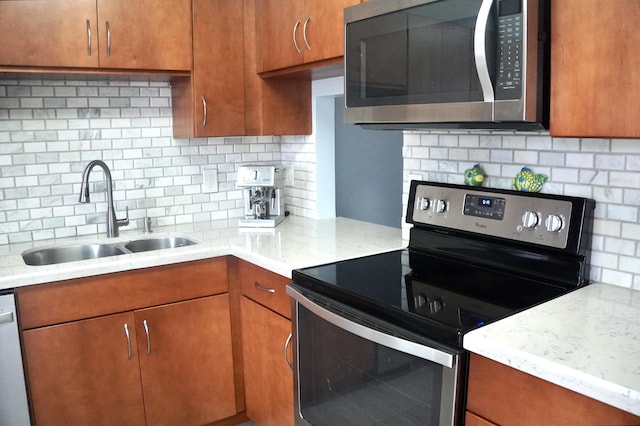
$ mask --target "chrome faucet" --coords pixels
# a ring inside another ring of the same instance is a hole
[[[110,171],[107,165],[102,160],[92,160],[86,167],[84,171],[81,185],[79,201],[81,203],[86,203],[90,202],[89,191],[89,178],[91,171],[95,166],[99,166],[103,169],[105,176],[107,188],[107,210],[106,215],[107,237],[119,237],[119,227],[129,225],[128,206],[126,209],[126,215],[125,219],[117,219],[115,213],[113,201],[112,180]]]

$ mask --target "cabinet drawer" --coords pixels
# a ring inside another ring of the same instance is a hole
[[[217,258],[102,275],[23,287],[16,289],[16,295],[22,329],[27,329],[88,318],[223,293],[228,291],[228,278],[226,257]]]
[[[290,279],[274,273],[249,263],[240,260],[239,265],[239,273],[242,293],[246,296],[285,317],[291,320],[291,310],[290,299],[285,290],[285,286],[291,282]]]
[[[632,414],[539,378],[476,354],[471,354],[470,360],[467,402],[467,410],[481,417],[490,424],[505,425],[588,425],[636,425],[640,424],[640,418]]]

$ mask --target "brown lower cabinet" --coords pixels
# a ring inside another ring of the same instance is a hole
[[[17,291],[19,311],[24,323],[34,325],[22,332],[24,353],[34,425],[202,425],[233,416],[236,412],[234,373],[226,259],[216,259],[21,288]],[[152,306],[141,306],[144,299],[165,302]],[[77,306],[76,310],[59,308],[66,304]],[[136,309],[120,310],[138,305]]]
[[[467,403],[466,426],[512,425],[523,426],[530,425],[534,426],[543,425],[549,426],[558,425],[640,425],[640,418],[629,413],[515,369],[475,354],[471,354]]]
[[[243,295],[240,302],[241,308],[242,347],[246,411],[249,418],[260,426],[294,426],[293,391],[293,374],[288,364],[291,359],[291,351],[287,344],[291,335],[290,306],[289,298],[284,291],[286,284],[291,280],[243,261],[239,261],[239,276]]]
[[[293,426],[293,381],[292,372],[287,365],[284,359],[284,350],[291,328],[290,321],[259,304],[243,296],[241,301],[243,348],[243,362],[245,377],[245,388],[246,408],[248,417],[261,426]]]

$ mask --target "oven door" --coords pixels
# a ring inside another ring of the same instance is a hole
[[[368,424],[387,425],[452,425],[461,422],[464,388],[465,357],[462,351],[444,347],[328,299],[292,283],[286,291],[292,297],[293,317],[293,332],[295,421],[297,425],[330,426],[339,425],[343,426]]]

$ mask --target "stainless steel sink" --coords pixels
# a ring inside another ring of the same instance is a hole
[[[158,237],[134,240],[124,245],[126,249],[134,253],[147,251],[181,247],[197,244],[197,242],[186,237],[176,237],[173,236],[169,237]]]
[[[56,264],[74,261],[85,260],[126,254],[127,253],[115,244],[97,244],[84,244],[43,248],[36,248],[23,252],[22,257],[27,265],[38,266]]]
[[[198,241],[189,238],[184,236],[160,236],[156,237],[147,237],[127,242],[105,243],[93,243],[43,247],[30,249],[22,253],[23,260],[27,265],[36,266],[48,265],[107,257],[142,252],[164,249],[176,248],[198,244]]]

